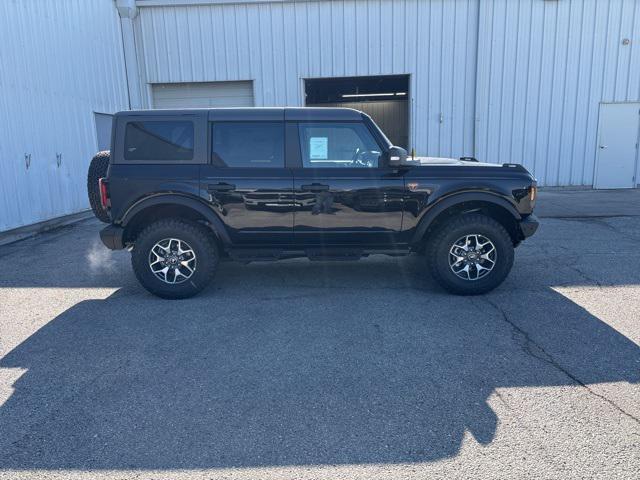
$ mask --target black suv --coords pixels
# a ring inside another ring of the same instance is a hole
[[[134,272],[145,289],[165,298],[186,298],[199,292],[212,280],[221,257],[242,261],[271,260],[305,256],[313,260],[354,260],[372,254],[404,255],[416,252],[426,256],[435,279],[448,291],[460,294],[480,294],[499,286],[513,266],[514,247],[537,230],[538,222],[532,213],[536,195],[536,181],[520,164],[480,164],[474,159],[408,158],[405,149],[393,146],[371,119],[357,110],[334,108],[246,108],[227,109],[131,111],[115,114],[111,152],[100,152],[91,163],[88,182],[90,199],[97,216],[110,224],[99,235],[108,249],[130,249]]]

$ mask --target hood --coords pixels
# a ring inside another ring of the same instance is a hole
[[[408,160],[416,163],[421,166],[436,166],[440,165],[449,166],[457,165],[464,166],[498,167],[502,167],[502,164],[488,163],[484,163],[475,161],[463,160],[454,158],[442,157],[421,157],[417,156],[412,158],[409,155]]]

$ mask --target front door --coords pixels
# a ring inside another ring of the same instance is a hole
[[[200,177],[201,190],[225,225],[234,244],[257,246],[261,245],[290,244],[293,240],[293,222],[294,210],[291,200],[293,193],[293,176],[290,169],[285,168],[284,152],[285,146],[284,123],[280,121],[216,121],[211,124],[211,159],[209,164],[202,166]]]
[[[294,171],[294,193],[296,206],[294,226],[294,236],[297,244],[335,246],[339,245],[386,246],[396,243],[401,232],[404,189],[403,175],[396,169],[389,168],[382,164],[382,149],[364,122],[302,122],[298,123],[298,134],[301,155],[300,164]]]
[[[600,104],[597,159],[594,183],[594,188],[602,189],[613,188],[633,188],[636,184],[636,167],[638,155],[638,148],[640,125],[640,103],[619,103],[615,104]]]

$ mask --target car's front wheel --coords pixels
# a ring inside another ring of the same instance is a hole
[[[507,276],[512,268],[514,257],[514,248],[511,238],[503,226],[495,220],[482,214],[468,214],[456,217],[441,226],[427,245],[426,253],[433,277],[445,289],[453,293],[463,295],[473,295],[485,293],[499,286]]]
[[[219,257],[217,245],[211,233],[206,227],[196,223],[177,219],[168,219],[155,222],[145,228],[137,237],[132,254],[132,264],[135,275],[144,288],[153,294],[165,298],[176,299],[187,298],[197,294],[211,282],[216,270]]]

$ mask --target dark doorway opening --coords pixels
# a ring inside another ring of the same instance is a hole
[[[391,75],[389,76],[373,76],[309,79],[305,79],[305,104],[309,106],[354,108],[370,115],[394,145],[409,149],[409,75]]]

